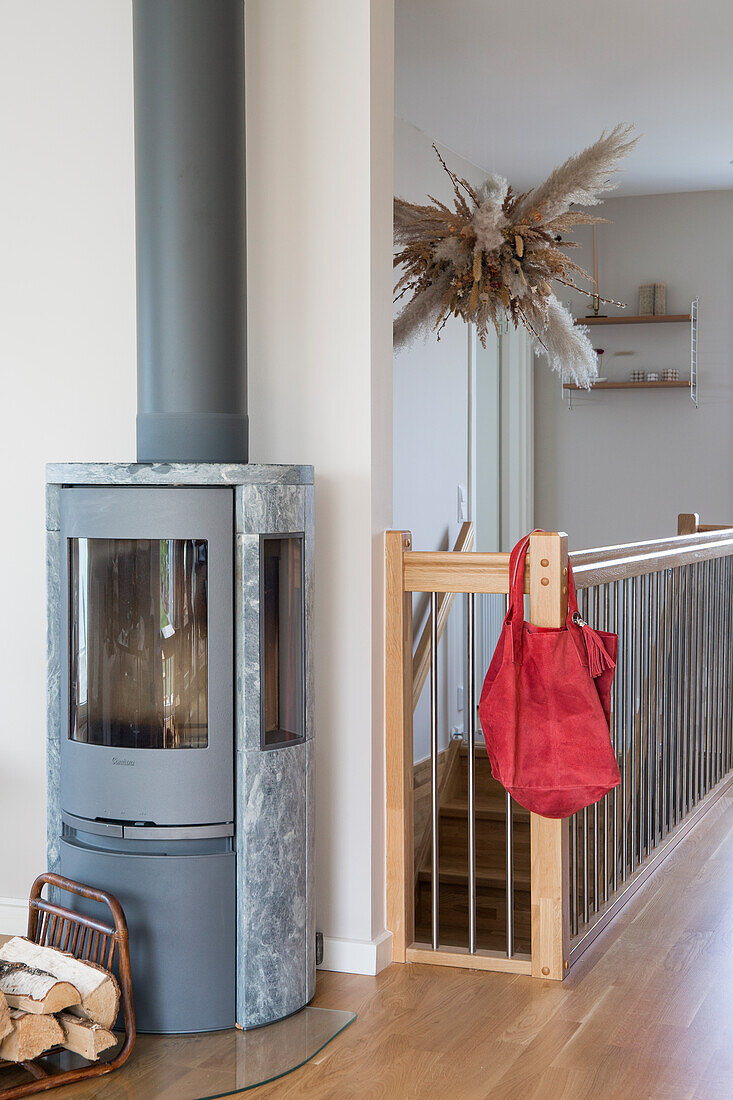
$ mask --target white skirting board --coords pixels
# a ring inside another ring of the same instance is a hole
[[[367,975],[376,975],[392,962],[392,932],[385,931],[371,941],[353,940],[342,939],[324,936],[324,948],[323,961],[318,968],[324,970]]]
[[[385,931],[371,941],[341,939],[324,936],[324,957],[319,969],[355,974],[376,975],[392,962],[392,932]],[[28,904],[26,900],[4,897],[0,897],[0,935],[25,935],[27,930]]]
[[[25,936],[27,931],[28,909],[27,899],[19,899],[4,897],[0,897],[0,935],[18,935]]]

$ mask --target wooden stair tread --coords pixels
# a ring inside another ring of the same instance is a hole
[[[480,820],[505,820],[505,804],[494,800],[483,800],[476,800],[476,818]],[[444,802],[439,809],[440,814],[450,817],[461,817],[467,820],[468,807],[467,800],[457,799],[452,799]],[[514,804],[512,817],[514,823],[529,823],[530,814],[527,810]]]
[[[468,883],[468,871],[463,869],[460,865],[441,861],[439,872],[439,883],[462,885]],[[505,887],[505,871],[494,871],[477,868],[476,875],[476,882],[478,886],[494,886]],[[514,887],[528,890],[530,886],[530,874],[515,869],[514,876]],[[418,876],[418,882],[432,881],[432,870],[429,865],[420,869]]]
[[[476,756],[485,760],[488,762],[489,758],[485,743],[477,740],[474,744],[474,752]],[[462,757],[467,757],[468,753],[468,746],[463,742],[459,747],[459,752]]]

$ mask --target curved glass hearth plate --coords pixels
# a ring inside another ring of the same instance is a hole
[[[311,1059],[356,1018],[354,1012],[307,1007],[283,1021],[246,1032],[242,1031],[219,1033],[194,1037],[205,1045],[226,1037],[229,1041],[222,1046],[221,1054],[213,1049],[202,1054],[202,1058],[210,1059],[216,1064],[206,1066],[206,1073],[211,1075],[210,1091],[191,1093],[198,1100],[211,1100],[250,1089],[281,1077],[295,1070]],[[200,1087],[204,1086],[202,1065]],[[227,1064],[217,1064],[220,1059]]]
[[[247,1032],[236,1029],[193,1035],[138,1035],[135,1047],[127,1063],[109,1075],[73,1085],[61,1091],[78,1100],[89,1100],[102,1096],[127,1100],[212,1100],[237,1094],[282,1077],[304,1065],[357,1017],[354,1012],[307,1007],[287,1019]],[[39,1064],[52,1074],[89,1064],[78,1056],[64,1052],[39,1059]],[[0,1066],[0,1091],[30,1079],[26,1071],[6,1063]],[[115,1055],[114,1047],[100,1059],[107,1060]]]

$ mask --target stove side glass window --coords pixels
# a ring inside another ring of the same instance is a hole
[[[262,748],[269,748],[302,742],[305,737],[304,710],[304,622],[303,535],[275,537],[261,535],[261,678]]]
[[[69,662],[70,739],[90,744],[129,749],[175,749],[207,747],[208,737],[207,548],[207,540],[73,539],[69,539]]]

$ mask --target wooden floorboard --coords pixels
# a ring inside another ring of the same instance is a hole
[[[359,1019],[300,1070],[247,1094],[262,1100],[381,1098],[385,1100],[479,1100],[730,1100],[733,1095],[733,796],[727,795],[705,817],[576,964],[563,984],[528,977],[413,964],[393,965],[375,978],[319,972],[315,1006],[356,1010]],[[56,1097],[195,1100],[197,1068],[184,1039],[178,1040],[179,1062],[133,1058],[126,1068],[90,1089],[58,1090]],[[154,1051],[155,1037],[142,1037],[141,1045]]]

